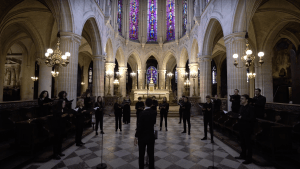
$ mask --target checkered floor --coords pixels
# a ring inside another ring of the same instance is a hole
[[[168,118],[168,130],[167,132],[163,126],[163,131],[159,131],[158,139],[155,142],[155,166],[159,169],[178,169],[182,168],[201,169],[212,165],[213,156],[212,155],[212,145],[209,140],[203,141],[199,140],[203,137],[203,123],[202,116],[191,117],[191,135],[181,133],[183,130],[182,124],[178,124],[178,118]],[[107,164],[108,168],[129,169],[133,169],[138,168],[138,148],[133,143],[136,125],[136,117],[131,117],[131,123],[123,126],[122,125],[123,131],[115,132],[115,126],[114,117],[104,117],[104,129],[103,162]],[[101,135],[95,136],[94,132],[84,138],[83,141],[87,143],[82,147],[77,147],[74,145],[63,152],[67,155],[60,160],[52,160],[46,163],[34,163],[27,166],[26,169],[44,168],[47,169],[51,168],[55,169],[59,168],[64,169],[68,169],[95,168],[101,161],[101,149],[100,144],[102,139]],[[243,166],[242,161],[236,160],[233,158],[239,154],[224,144],[219,140],[215,138],[214,150],[214,155],[215,167],[226,169],[245,169],[249,168],[254,169],[266,168],[264,167],[260,167],[253,164]],[[158,118],[156,122],[160,122]]]

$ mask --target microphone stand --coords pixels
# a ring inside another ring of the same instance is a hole
[[[101,162],[98,166],[97,164],[97,169],[106,169],[107,167],[108,166],[104,163],[102,163],[103,155],[103,132],[102,134],[102,138],[101,151]]]
[[[212,117],[211,121],[212,125],[211,123],[212,131],[211,140],[213,140],[213,118],[214,108],[214,104],[213,99],[211,99],[212,107]],[[212,143],[212,159],[213,165],[208,167],[208,169],[218,169],[218,168],[214,166],[214,143]]]

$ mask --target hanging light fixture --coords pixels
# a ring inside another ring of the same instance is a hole
[[[34,82],[38,80],[38,77],[34,77],[36,76],[30,78],[34,81]]]
[[[59,74],[59,72],[57,72],[54,70],[55,71],[51,71],[52,78],[53,76],[54,78],[58,76]]]

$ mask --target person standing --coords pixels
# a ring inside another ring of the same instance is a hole
[[[207,126],[209,123],[209,127],[211,136],[211,143],[214,143],[213,136],[212,119],[213,105],[211,101],[211,98],[208,94],[206,97],[206,102],[203,106],[204,118],[204,132],[205,136],[200,140],[207,140]]]
[[[158,101],[157,101],[155,96],[153,96],[152,99],[152,104],[151,108],[155,111],[155,125],[156,123],[157,113]]]
[[[182,111],[182,105],[184,101],[183,102],[183,98],[186,96],[182,96],[179,100],[178,106],[179,104],[180,106],[179,111],[179,115],[180,119],[178,124],[181,124],[182,118],[182,113],[183,109]]]
[[[127,95],[125,99],[124,99],[122,104],[123,106],[123,123],[125,124],[129,124],[130,122],[130,112],[131,114],[130,106],[131,102],[129,96]]]
[[[266,114],[264,112],[266,101],[266,97],[262,96],[261,93],[261,89],[257,88],[255,90],[255,97],[253,99],[255,111],[256,115],[255,113],[256,118],[264,119],[262,118],[266,117]]]
[[[237,113],[239,113],[240,105],[240,100],[241,96],[237,93],[239,93],[239,90],[237,89],[234,90],[234,95],[230,95],[230,102],[232,102],[232,107],[231,105],[232,111],[232,112]]]
[[[244,164],[248,164],[252,163],[252,145],[251,134],[252,136],[255,120],[255,111],[253,106],[252,106],[248,103],[249,99],[249,95],[245,94],[241,96],[241,105],[242,105],[239,112],[240,113],[239,120],[240,127],[239,128],[239,133],[240,137],[241,145],[242,152],[241,152],[239,157],[234,157],[237,159],[242,159],[246,160],[242,163]]]
[[[219,113],[221,109],[222,102],[221,101],[218,97],[218,95],[215,95],[214,100],[213,98],[214,106],[214,113]]]
[[[191,103],[189,102],[187,97],[184,97],[184,101],[182,105],[183,115],[184,131],[181,133],[186,133],[186,120],[188,123],[188,135],[190,135],[190,130],[191,126],[190,119],[190,115]]]
[[[50,114],[51,107],[53,100],[49,98],[48,91],[44,90],[44,92],[43,90],[39,96],[38,103],[39,107],[39,111],[40,117],[42,117]]]
[[[83,130],[84,124],[85,113],[87,112],[86,108],[84,106],[84,102],[81,98],[80,100],[78,100],[76,105],[77,111],[75,110],[76,111],[75,116],[76,119],[75,120],[76,135],[75,138],[76,146],[80,146],[84,145],[84,144],[81,139],[82,139]]]
[[[160,131],[162,130],[162,126],[163,118],[165,119],[165,127],[166,131],[168,131],[167,128],[167,119],[169,108],[169,103],[167,103],[167,100],[165,96],[163,99],[163,102],[159,105],[160,113]]]
[[[139,114],[144,110],[145,106],[144,102],[142,102],[142,98],[140,97],[138,97],[138,101],[135,106],[136,112],[136,118],[137,116],[136,124],[136,128],[138,126],[138,122]]]
[[[53,131],[54,135],[53,140],[53,158],[57,160],[58,160],[62,159],[59,157],[64,156],[66,155],[62,154],[62,144],[64,127],[63,122],[62,116],[64,112],[65,105],[65,101],[61,99],[60,99],[57,103],[55,111],[53,113]]]
[[[87,111],[88,110],[92,108],[92,100],[91,99],[89,91],[88,93],[87,91],[86,96],[84,99],[84,105]]]
[[[154,130],[155,118],[156,120],[155,111],[151,108],[150,108],[153,104],[152,100],[151,98],[147,98],[145,102],[146,106],[144,111],[140,114],[140,116],[138,120],[138,125],[137,130],[135,136],[134,143],[135,147],[138,143],[139,149],[139,169],[143,169],[144,167],[144,158],[146,147],[147,145],[147,151],[149,159],[149,169],[154,169],[154,147],[155,141]]]
[[[98,127],[100,121],[100,126],[101,134],[106,134],[103,131],[103,110],[104,106],[103,108],[102,97],[100,96],[97,97],[97,102],[95,103],[95,107],[98,107],[95,112],[96,124],[95,132],[97,132],[94,134],[98,135]]]
[[[59,95],[59,99],[65,100],[66,104],[65,103],[65,108],[71,109],[71,107],[73,100],[69,100],[67,99],[67,95],[66,91],[61,91],[60,93],[59,91],[58,97]]]
[[[122,130],[121,120],[122,118],[122,106],[120,102],[121,102],[119,97],[118,99],[117,97],[117,99],[114,105],[115,122],[115,127],[116,125],[115,132],[116,130],[116,133],[119,128],[121,132]]]

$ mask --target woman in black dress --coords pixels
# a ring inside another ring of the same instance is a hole
[[[95,132],[96,130],[96,135],[98,135],[98,125],[100,121],[100,126],[101,134],[104,134],[103,129],[103,108],[104,108],[103,106],[102,97],[100,96],[97,97],[97,102],[95,104],[95,108],[98,107],[96,110],[95,114],[96,120],[96,125]]]
[[[129,96],[127,96],[123,101],[122,106],[123,104],[123,115],[124,115],[123,119],[123,123],[126,124],[130,123],[130,115],[131,111],[130,110],[130,106],[131,102]]]
[[[122,130],[121,120],[122,116],[122,106],[120,102],[121,102],[120,99],[121,98],[118,98],[115,103],[114,106],[115,121],[116,127],[116,132],[118,128],[119,129],[120,129],[121,132]]]
[[[65,107],[69,109],[71,109],[71,107],[73,100],[69,100],[67,99],[67,95],[66,91],[61,91],[61,93],[60,91],[58,95],[59,99],[60,99],[64,100],[66,103]]]
[[[90,95],[90,93],[86,93],[86,97],[84,99],[84,105],[87,110],[91,109],[92,107],[92,103]]]
[[[54,133],[53,144],[53,158],[57,160],[59,160],[61,159],[60,156],[64,156],[66,155],[62,154],[62,141],[64,128],[62,116],[64,114],[65,102],[64,100],[59,100],[57,103],[55,111],[53,113],[53,129]]]
[[[76,107],[77,111],[75,109],[75,116],[76,120],[75,118],[76,135],[75,139],[76,145],[77,146],[81,146],[85,144],[81,141],[83,132],[84,120],[85,115],[86,111],[86,107],[85,109],[83,100],[78,100],[77,103]]]
[[[39,111],[41,117],[45,116],[50,114],[50,111],[53,100],[50,99],[48,93],[49,92],[45,90],[40,93],[42,94],[40,94],[38,99]]]

